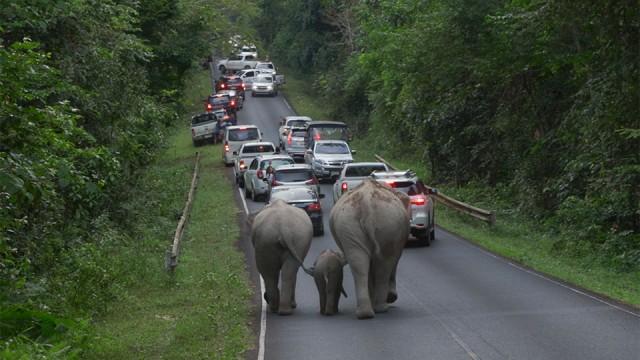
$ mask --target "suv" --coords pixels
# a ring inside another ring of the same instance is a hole
[[[243,107],[244,99],[238,94],[240,93],[235,90],[222,90],[217,92],[217,94],[228,95],[230,98],[230,107],[235,111],[242,109]]]
[[[270,185],[270,189],[269,193],[271,193],[271,188],[279,186],[303,186],[312,187],[320,195],[320,185],[310,166],[302,164],[293,164],[291,165],[281,165],[275,169]]]
[[[258,155],[249,165],[243,175],[244,179],[243,181],[245,189],[245,198],[251,198],[254,202],[260,197],[264,195],[264,199],[268,196],[269,188],[269,182],[273,174],[273,171],[280,166],[294,164],[294,160],[289,156],[285,155],[276,154],[274,155]]]
[[[352,153],[356,152],[351,150],[346,142],[341,140],[317,140],[311,149],[306,150],[305,157],[305,162],[311,166],[315,175],[319,178],[326,178],[330,179],[338,177],[345,164],[353,162]]]
[[[247,169],[248,166],[256,156],[263,154],[267,154],[271,155],[275,154],[279,151],[272,142],[249,142],[242,145],[236,153],[234,150],[233,155],[235,156],[234,167],[235,182],[242,188],[244,187],[244,173]]]
[[[254,80],[252,85],[251,92],[252,96],[262,95],[277,96],[278,94],[278,90],[277,85],[275,81],[274,75],[261,73],[256,76]]]
[[[255,69],[260,71],[263,73],[268,73],[274,75],[276,74],[276,69],[272,62],[258,62],[255,67]]]
[[[223,160],[226,166],[230,166],[233,165],[235,158],[234,152],[237,152],[241,145],[248,142],[258,142],[262,141],[262,134],[256,125],[241,125],[239,126],[226,126],[224,133]]]
[[[245,96],[245,85],[243,81],[239,76],[233,75],[227,75],[225,76],[221,76],[219,80],[216,83],[215,88],[216,92],[223,90],[236,90],[243,99]]]
[[[237,122],[236,117],[236,106],[237,104],[235,100],[232,100],[229,94],[213,94],[208,96],[205,105],[205,111],[210,112],[214,112],[217,110],[222,109],[226,110],[227,114],[231,117],[234,124]]]
[[[282,118],[278,132],[279,132],[280,144],[281,148],[284,148],[286,143],[290,128],[295,127],[303,128],[306,132],[305,126],[313,120],[307,116],[287,116]]]
[[[428,246],[435,238],[435,217],[433,199],[430,195],[438,193],[436,189],[428,189],[418,178],[414,172],[410,170],[404,171],[373,172],[370,177],[379,182],[386,184],[395,190],[400,191],[406,194],[410,197],[411,209],[411,219],[410,223],[411,229],[411,233],[421,245]]]
[[[338,140],[351,141],[351,134],[346,123],[335,121],[311,121],[306,125],[307,129],[307,134],[305,138],[305,145],[308,149],[312,149],[315,141],[320,140]]]

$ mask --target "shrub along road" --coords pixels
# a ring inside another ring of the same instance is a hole
[[[435,243],[429,248],[408,247],[402,256],[398,271],[399,299],[388,313],[378,315],[374,320],[356,321],[353,281],[348,268],[345,274],[345,288],[350,297],[341,301],[341,314],[333,317],[324,317],[319,314],[317,293],[312,279],[302,272],[298,273],[297,306],[293,316],[267,315],[266,359],[414,359],[427,357],[431,359],[490,359],[507,358],[566,359],[570,358],[591,359],[615,358],[620,359],[635,359],[640,350],[636,335],[640,332],[638,315],[619,307],[615,307],[521,268],[488,253],[464,240],[438,228]],[[240,122],[256,124],[263,130],[266,140],[276,142],[277,123],[280,117],[294,114],[281,98],[247,98]],[[337,247],[328,231],[323,237],[315,237],[305,263],[310,265],[322,249]],[[326,230],[332,204],[330,195],[322,201]],[[251,212],[258,211],[264,204],[247,201]],[[321,192],[330,194],[330,185],[324,184]]]

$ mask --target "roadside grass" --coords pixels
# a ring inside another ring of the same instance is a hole
[[[437,207],[436,221],[439,226],[489,250],[538,271],[610,298],[640,308],[640,271],[624,272],[616,271],[602,263],[589,258],[571,256],[570,254],[559,253],[553,247],[560,239],[535,221],[519,214],[517,210],[510,208],[509,204],[480,195],[476,189],[454,188],[445,184],[436,186],[443,193],[478,207],[496,210],[496,225],[490,226],[442,206]],[[385,135],[372,132],[365,137],[353,139],[351,146],[358,151],[354,157],[356,161],[376,161],[374,154],[380,155],[399,169],[413,169],[427,184],[431,173],[421,158],[413,155],[398,155],[397,149],[386,149],[378,144]],[[289,102],[299,115],[316,114],[318,118],[327,119],[328,110],[316,96],[308,83],[287,73],[287,86],[283,91]]]
[[[187,125],[188,114],[169,141],[169,145],[142,176],[136,198],[131,200],[139,215],[135,222],[142,244],[137,251],[137,261],[145,267],[139,269],[138,281],[125,289],[125,296],[112,304],[104,316],[95,323],[95,337],[85,358],[94,359],[239,359],[252,345],[249,322],[251,292],[243,254],[234,246],[240,235],[237,222],[238,210],[235,204],[232,185],[225,176],[225,169],[220,159],[221,145],[193,147]],[[164,269],[165,253],[170,244],[190,186],[196,151],[201,153],[199,178],[191,213],[183,238],[177,267],[174,274],[168,274]],[[193,74],[184,104],[188,112],[200,112],[200,99],[210,91],[207,72],[198,71]]]

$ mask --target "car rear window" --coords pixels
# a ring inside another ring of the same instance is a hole
[[[383,165],[370,165],[366,166],[351,166],[346,169],[345,176],[348,177],[365,177],[370,175],[374,171],[388,171]]]
[[[226,82],[229,84],[234,85],[238,85],[242,83],[242,79],[240,78],[235,78],[233,79],[228,79]]]
[[[215,114],[211,113],[206,113],[208,114],[202,114],[192,117],[192,125],[195,125],[204,123],[212,121],[217,121],[217,118]]]
[[[314,127],[310,129],[312,137],[316,140],[343,140],[347,141],[349,137],[348,130],[346,127]]]
[[[302,120],[292,120],[288,122],[288,126],[293,127],[304,127],[307,122],[308,124],[308,121]]]
[[[283,200],[287,202],[299,202],[297,201],[313,202],[317,201],[317,196],[315,192],[311,189],[307,187],[301,187],[297,188],[290,188],[283,190],[279,191],[275,187],[271,195],[271,201],[278,199]]]
[[[260,82],[273,82],[273,78],[270,76],[259,76],[257,81]]]
[[[273,159],[271,160],[263,160],[260,164],[260,169],[266,169],[269,165],[270,164],[274,169],[278,167],[279,166],[292,164],[294,163],[292,159]]]
[[[269,145],[245,145],[243,148],[242,153],[271,153],[275,152],[275,148],[271,145],[267,144]]]
[[[299,137],[303,138],[306,134],[307,133],[303,130],[299,130],[297,131],[293,131],[291,134],[292,137]]]
[[[414,195],[421,193],[417,184],[412,181],[403,181],[385,180],[386,183],[393,188],[406,194],[411,196]]]
[[[255,67],[258,69],[266,68],[269,69],[273,69],[273,64],[267,63],[265,64],[259,64]]]
[[[236,141],[259,140],[259,133],[257,128],[248,128],[244,129],[233,129],[229,130],[228,139],[230,141]]]
[[[346,154],[350,153],[348,148],[345,144],[341,143],[323,143],[321,144],[317,144],[315,150],[316,153],[327,154]]]
[[[285,170],[276,170],[275,175],[275,179],[281,182],[304,182],[312,179],[313,177],[312,171],[309,169],[289,169]]]
[[[229,97],[225,96],[226,97],[213,97],[209,98],[209,102],[213,105],[224,105],[228,103],[229,101]]]

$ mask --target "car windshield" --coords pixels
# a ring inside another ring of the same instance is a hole
[[[307,187],[303,187],[295,188],[290,188],[279,191],[275,187],[271,195],[271,201],[279,199],[283,200],[287,202],[313,202],[317,201],[317,196],[314,190]]]
[[[270,164],[274,169],[276,168],[283,165],[287,165],[292,164],[294,163],[292,159],[288,159],[284,158],[282,159],[277,159],[263,160],[260,164],[260,169],[266,169]]]
[[[304,120],[291,120],[289,121],[288,122],[288,126],[293,127],[304,127],[307,122],[308,124],[308,121]]]
[[[273,69],[273,64],[267,63],[262,63],[264,64],[259,64],[255,67],[258,69]]]
[[[258,78],[258,82],[273,82],[273,78],[270,76],[259,76]]]
[[[217,119],[216,114],[210,113],[206,113],[208,114],[202,114],[192,117],[192,125],[195,125],[204,123],[212,121],[217,121]]]
[[[259,139],[259,133],[257,128],[246,128],[242,129],[240,128],[229,130],[228,139],[230,141],[240,141],[255,140]]]
[[[242,153],[271,153],[275,152],[273,145],[268,144],[266,145],[245,145],[243,148]]]
[[[322,154],[349,154],[349,150],[345,143],[321,143],[316,145],[315,152]]]
[[[310,130],[315,140],[343,140],[347,141],[349,136],[348,133],[348,129],[345,127],[315,127]]]
[[[365,165],[361,166],[350,166],[346,169],[345,174],[346,177],[365,177],[370,175],[374,171],[387,171],[384,165]]]
[[[285,170],[275,171],[275,180],[282,182],[305,182],[313,178],[312,171],[309,169],[289,169]]]

